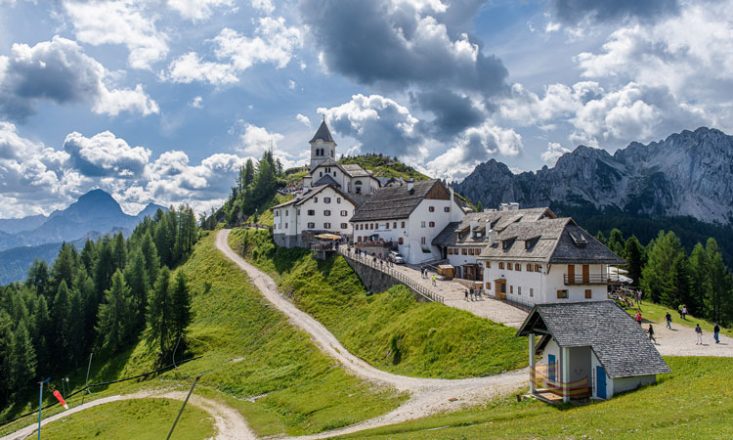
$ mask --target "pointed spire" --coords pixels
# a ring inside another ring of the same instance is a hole
[[[319,139],[325,142],[330,142],[335,143],[335,142],[327,125],[325,119],[325,115],[323,115],[323,120],[318,129],[313,137],[309,142],[312,143]]]

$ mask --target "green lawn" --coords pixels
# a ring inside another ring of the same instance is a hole
[[[490,375],[523,367],[527,365],[526,340],[516,337],[513,329],[440,304],[417,302],[407,288],[399,286],[381,294],[368,295],[359,279],[341,256],[325,262],[318,262],[305,250],[276,248],[265,231],[240,230],[231,231],[230,244],[234,250],[241,250],[244,236],[248,241],[246,256],[253,263],[274,276],[283,292],[291,296],[296,305],[323,323],[350,351],[378,368],[404,375],[427,377],[455,378]]]
[[[666,313],[669,312],[672,316],[672,326],[681,325],[693,328],[699,323],[704,331],[711,334],[713,329],[714,324],[706,320],[688,315],[684,321],[680,316],[678,311],[659,304],[652,303],[648,301],[643,301],[641,307],[641,312],[644,319],[664,326]],[[733,337],[733,329],[721,327],[721,333]],[[633,317],[638,309],[634,308],[627,308],[626,311]]]
[[[89,409],[60,420],[43,427],[41,436],[45,440],[85,440],[89,439],[122,440],[157,440],[165,438],[181,405],[181,402],[167,399],[145,399],[114,402]],[[201,440],[213,437],[215,431],[213,420],[206,412],[188,404],[172,436],[177,440]],[[35,433],[27,439],[36,439]]]
[[[526,400],[519,403],[513,397],[496,400],[484,406],[355,434],[349,438],[372,439],[470,439],[481,438],[504,439],[661,439],[733,439],[733,377],[728,373],[733,367],[733,358],[665,358],[674,372],[660,377],[660,383],[601,402],[583,406],[558,408],[533,400]]]

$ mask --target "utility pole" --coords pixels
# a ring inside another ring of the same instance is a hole
[[[88,367],[86,374],[85,385],[85,390],[82,394],[82,400],[81,404],[83,404],[84,403],[85,395],[90,392],[89,388],[88,387],[90,370],[92,361],[93,353],[93,351],[92,351],[89,358]]]
[[[170,440],[174,430],[178,422],[187,403],[197,383],[201,379],[201,374],[195,378],[187,395],[174,421],[166,438],[166,440]],[[39,439],[40,440],[40,436]]]
[[[41,440],[41,430],[42,410],[43,388],[45,383],[47,383],[51,378],[47,378],[39,382],[39,400],[38,415],[38,419],[37,436],[38,440]]]

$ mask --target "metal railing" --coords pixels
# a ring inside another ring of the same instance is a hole
[[[621,282],[619,274],[610,274],[588,274],[584,276],[583,274],[576,274],[572,276],[565,274],[563,276],[565,286],[566,285],[603,285],[605,284]]]
[[[352,249],[340,246],[337,251],[344,257],[365,265],[388,275],[394,279],[405,285],[416,293],[432,302],[445,303],[445,298],[441,295],[417,282],[400,271],[394,269],[388,261],[384,260],[368,255],[362,253],[358,253]]]

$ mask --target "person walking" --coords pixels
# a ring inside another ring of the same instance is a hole
[[[469,297],[469,290],[467,289],[466,288],[464,294],[465,296],[465,300],[468,301]]]
[[[647,332],[649,336],[650,341],[652,341],[656,344],[657,342],[654,336],[654,330],[652,324],[649,324],[649,328],[648,328]]]
[[[697,340],[696,345],[702,345],[703,343],[703,333],[701,328],[699,324],[697,324],[695,328],[695,331]]]
[[[720,343],[719,333],[720,335],[720,328],[718,324],[716,322],[713,330],[713,334],[716,345]]]
[[[437,285],[437,277],[434,273],[432,276],[432,284],[435,288]]]
[[[635,320],[638,324],[640,326],[642,325],[642,321],[643,321],[642,315],[640,311],[637,311],[636,315],[635,316]]]
[[[682,310],[682,319],[685,320],[686,320],[686,316],[688,315],[688,310],[686,306],[687,305],[683,305]]]
[[[672,317],[671,315],[668,311],[665,316],[666,326],[667,328],[671,330],[673,328],[671,327]]]

